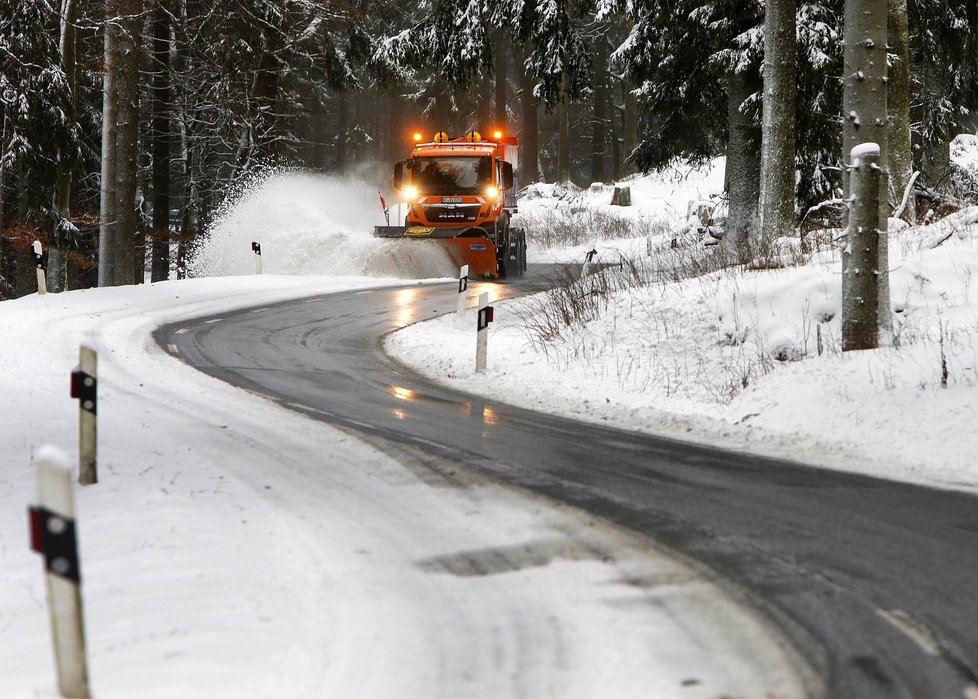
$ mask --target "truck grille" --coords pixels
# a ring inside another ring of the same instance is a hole
[[[473,222],[477,220],[480,208],[480,204],[475,203],[471,204],[428,204],[424,205],[425,219],[432,223],[465,222]]]

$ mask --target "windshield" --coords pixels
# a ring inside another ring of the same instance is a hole
[[[411,169],[413,183],[420,193],[439,194],[477,194],[482,192],[488,185],[492,184],[492,159],[487,156],[451,156],[447,157],[415,157]]]

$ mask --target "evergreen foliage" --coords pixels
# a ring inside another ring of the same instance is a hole
[[[29,173],[30,186],[20,187],[19,208],[23,211],[47,214],[51,204],[51,195],[59,164],[81,158],[81,131],[78,124],[70,118],[70,91],[66,75],[62,67],[57,42],[58,14],[48,0],[0,0],[0,121],[6,119],[5,142],[0,143],[0,165],[6,172]]]
[[[155,227],[186,239],[200,233],[228,190],[255,171],[275,162],[333,169],[372,158],[387,168],[406,151],[405,132],[423,126],[459,131],[493,118],[494,68],[502,50],[509,62],[502,99],[532,93],[548,109],[539,113],[539,169],[549,178],[557,178],[559,163],[581,185],[597,172],[621,174],[624,156],[644,171],[661,167],[677,156],[699,161],[724,153],[729,139],[727,96],[731,75],[739,76],[739,110],[754,126],[737,130],[759,141],[764,0],[346,0],[159,0],[144,4],[141,85],[137,206],[148,231],[155,182],[167,182],[167,216],[152,216]],[[60,1],[54,0],[0,0],[0,133],[0,231],[12,224],[12,213],[37,213],[39,239],[47,236],[58,169],[72,164],[68,229],[91,235],[99,206],[104,23],[99,2],[78,0],[78,109],[71,110],[70,87],[58,50]],[[908,0],[915,168],[925,167],[924,184],[938,188],[948,140],[960,130],[978,128],[978,4],[971,0]],[[840,187],[843,0],[798,0],[796,155],[799,210],[835,195]],[[634,150],[625,153],[624,85],[638,97],[639,126]],[[169,139],[168,178],[155,178],[152,143]],[[168,60],[151,43],[157,8],[165,8]],[[518,134],[523,127],[515,102],[509,105],[507,120]],[[152,83],[162,74],[169,89],[155,90]],[[610,66],[604,69],[605,41],[612,47]],[[154,123],[166,124],[169,134],[154,134]]]

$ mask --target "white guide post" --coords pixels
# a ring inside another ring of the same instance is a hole
[[[78,369],[72,374],[72,397],[79,399],[79,483],[85,485],[97,483],[97,354],[93,348],[82,345],[80,349],[80,361]]]
[[[488,326],[493,320],[493,307],[488,305],[489,292],[482,292],[479,297],[478,305],[477,330],[476,372],[481,373],[485,371],[487,359],[487,344]]]
[[[74,499],[70,467],[66,455],[56,447],[46,446],[39,450],[37,456],[38,490],[38,505],[30,509],[32,548],[45,556],[46,583],[60,693],[64,697],[86,699],[90,698],[87,667],[82,602],[80,590],[80,567],[77,546]]]
[[[256,274],[260,275],[263,273],[262,269],[261,246],[259,242],[253,241],[252,244],[252,249],[255,255]]]
[[[459,269],[458,282],[458,289],[457,314],[462,315],[465,308],[468,279],[469,265],[464,265]]]
[[[42,244],[39,240],[35,240],[32,245],[33,252],[35,257],[38,292],[39,295],[44,295],[46,292],[46,274]]]

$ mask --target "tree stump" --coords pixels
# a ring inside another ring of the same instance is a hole
[[[615,186],[614,189],[611,204],[618,206],[632,206],[631,198],[630,187],[626,186]]]

